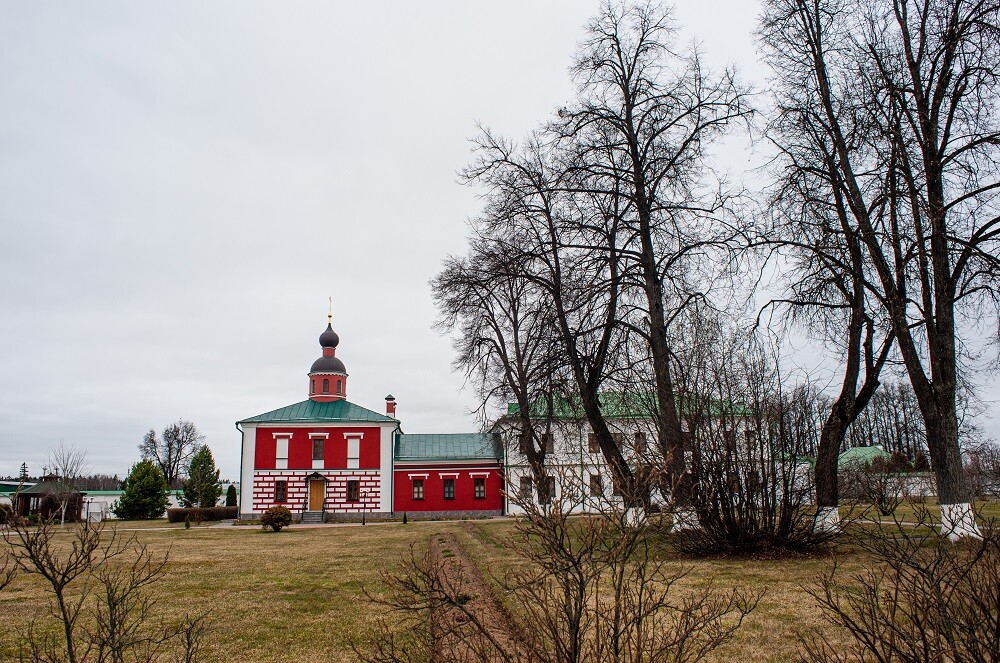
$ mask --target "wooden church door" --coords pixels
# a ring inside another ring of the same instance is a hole
[[[309,500],[309,511],[321,511],[323,507],[325,495],[325,482],[321,479],[310,479]]]

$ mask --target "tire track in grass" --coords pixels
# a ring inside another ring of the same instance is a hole
[[[430,540],[431,564],[442,573],[442,584],[455,596],[461,598],[462,608],[444,607],[431,616],[435,646],[434,661],[477,660],[500,661],[505,660],[494,651],[484,657],[483,653],[491,649],[489,639],[511,655],[514,660],[529,660],[523,649],[523,640],[518,637],[509,615],[478,566],[453,532],[435,533]],[[482,627],[489,637],[463,637],[462,633],[472,619],[462,611],[468,612]]]

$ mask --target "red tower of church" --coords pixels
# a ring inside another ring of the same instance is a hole
[[[348,375],[344,363],[335,356],[336,348],[339,343],[339,336],[332,328],[332,315],[328,315],[328,325],[325,331],[319,336],[319,343],[322,349],[322,356],[312,364],[309,374],[309,396],[311,401],[324,402],[346,400],[346,384]]]

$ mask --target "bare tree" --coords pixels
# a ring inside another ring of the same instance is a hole
[[[139,446],[142,458],[153,461],[160,469],[171,488],[179,488],[183,477],[183,472],[188,466],[191,459],[204,443],[204,437],[192,422],[185,420],[180,420],[164,428],[159,439],[152,428],[147,432]]]
[[[845,443],[846,447],[870,446],[878,446],[890,453],[900,452],[912,461],[917,454],[926,448],[926,436],[920,411],[911,387],[907,381],[902,382],[887,382],[873,394],[868,406],[851,426]]]
[[[618,486],[632,486],[634,473],[612,433],[600,404],[600,393],[610,373],[616,370],[623,337],[619,319],[622,270],[618,244],[620,215],[613,207],[620,199],[581,191],[562,182],[568,175],[564,151],[557,144],[543,143],[538,135],[519,148],[486,131],[478,141],[477,160],[464,172],[468,182],[485,186],[490,192],[487,208],[479,222],[479,234],[508,248],[520,275],[529,280],[544,296],[559,344],[562,368]]]
[[[942,525],[953,537],[978,536],[961,459],[956,398],[959,381],[959,321],[964,310],[968,324],[975,324],[981,305],[997,306],[1000,274],[1000,220],[996,196],[1000,188],[997,148],[1000,138],[997,121],[1000,5],[993,1],[935,0],[769,0],[761,31],[779,75],[801,88],[800,102],[778,112],[809,119],[794,136],[804,142],[828,147],[834,168],[828,169],[834,194],[842,198],[851,234],[862,245],[872,276],[864,285],[883,307],[923,416],[944,515]],[[804,161],[792,167],[807,169],[823,165]]]
[[[820,436],[815,465],[817,526],[834,531],[839,527],[837,459],[852,424],[865,409],[879,386],[879,378],[893,346],[893,338],[882,308],[865,286],[871,271],[859,237],[852,231],[850,213],[836,184],[838,176],[832,148],[813,127],[818,110],[794,81],[786,81],[775,90],[776,104],[787,110],[772,121],[768,132],[783,157],[778,162],[778,181],[770,202],[771,224],[763,230],[761,241],[783,260],[786,297],[769,301],[769,306],[786,306],[792,323],[799,323],[840,356],[843,372],[839,392],[829,405]],[[805,130],[811,140],[783,140],[787,136],[796,137]]]
[[[57,502],[60,513],[61,524],[65,524],[66,513],[75,496],[78,496],[77,481],[89,470],[86,451],[75,446],[61,442],[49,452],[48,463],[50,470],[55,476],[55,489],[52,496]]]
[[[729,265],[732,240],[740,234],[738,229],[720,221],[728,195],[704,186],[708,167],[706,151],[711,142],[733,125],[750,116],[746,93],[731,70],[715,75],[705,69],[696,45],[686,48],[683,56],[677,53],[670,9],[657,3],[633,4],[606,2],[587,26],[587,36],[572,69],[579,88],[576,102],[560,111],[560,120],[552,129],[570,140],[570,169],[581,175],[565,183],[615,201],[604,205],[620,218],[617,252],[622,271],[619,322],[644,342],[654,388],[657,438],[662,459],[670,469],[670,491],[675,504],[688,502],[683,434],[676,404],[676,391],[671,371],[670,326],[685,306],[706,296],[710,284],[703,279],[706,265]]]
[[[539,495],[545,488],[546,435],[551,435],[555,403],[565,389],[560,383],[559,343],[548,297],[518,267],[519,253],[511,250],[503,243],[481,238],[472,245],[468,257],[447,259],[443,269],[432,281],[432,290],[441,315],[437,327],[443,331],[459,331],[454,343],[457,353],[454,365],[475,381],[485,426],[488,422],[487,407],[498,405],[505,409],[512,402],[516,407],[504,417],[505,427],[511,428],[518,441],[517,448],[530,466]]]

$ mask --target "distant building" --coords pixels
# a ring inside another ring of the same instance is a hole
[[[45,477],[42,481],[21,489],[16,492],[13,497],[13,508],[15,513],[22,517],[37,516],[43,519],[64,519],[68,522],[75,522],[81,520],[83,516],[83,493],[77,491],[71,486],[57,477]]]

